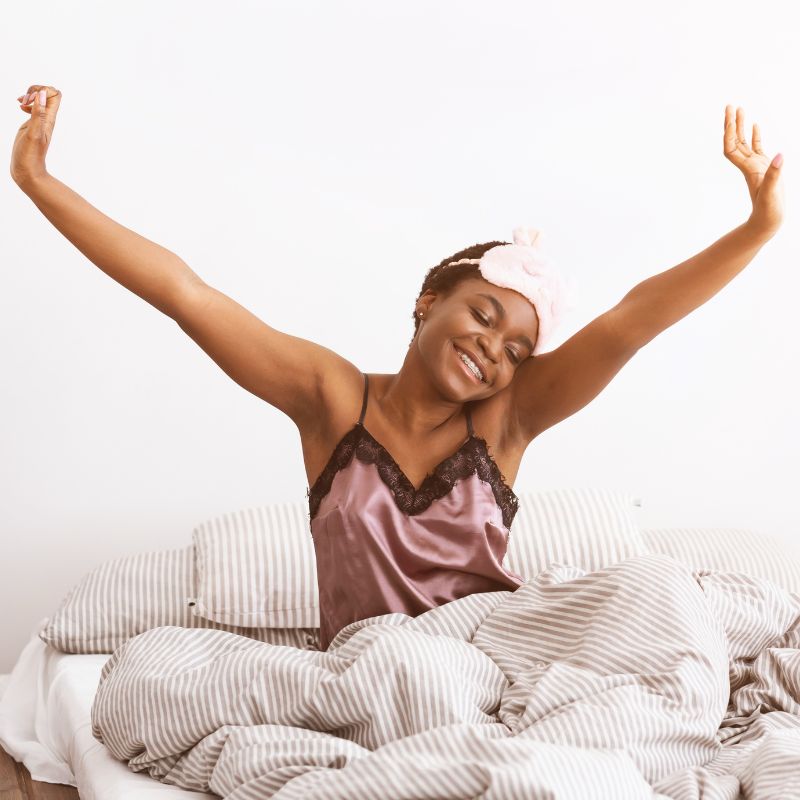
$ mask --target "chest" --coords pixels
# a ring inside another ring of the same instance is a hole
[[[357,447],[362,461],[374,463],[386,483],[394,487],[395,495],[408,498],[405,502],[408,507],[424,504],[426,496],[439,492],[458,475],[462,477],[476,471],[498,488],[498,493],[510,501],[524,448],[514,445],[507,429],[509,414],[506,396],[501,393],[470,405],[473,433],[469,434],[465,413],[460,415],[444,430],[421,441],[412,441],[396,434],[381,416],[380,409],[369,406],[362,424],[354,424],[356,391],[354,397],[342,404],[344,409],[333,407],[315,431],[300,432],[310,492],[320,498],[335,474],[349,461],[352,451]],[[374,385],[381,376],[370,376],[370,383]]]
[[[396,527],[427,514],[432,524],[438,518],[472,529],[480,529],[477,520],[499,513],[501,524],[509,529],[518,508],[518,498],[505,480],[482,438],[472,435],[453,453],[446,457],[427,474],[417,488],[413,486],[390,453],[359,423],[340,440],[318,478],[309,488],[309,509],[312,525],[320,512],[325,513],[323,506],[336,509],[350,507],[360,514],[371,508],[376,509],[388,527],[393,527],[388,520],[393,519]]]
[[[385,423],[377,409],[370,407],[363,422],[369,439],[378,444],[394,468],[405,478],[411,489],[419,491],[426,479],[435,474],[466,442],[468,435],[465,417],[461,417],[447,430],[419,441],[400,436]],[[509,412],[507,398],[499,394],[470,405],[474,434],[483,440],[489,456],[495,463],[506,484],[513,488],[525,448],[514,441],[507,427]],[[332,408],[317,428],[299,431],[309,488],[313,486],[334,456],[334,452],[341,441],[353,427],[358,415],[353,413],[352,401],[343,403],[341,408]]]

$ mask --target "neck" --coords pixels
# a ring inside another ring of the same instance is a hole
[[[378,398],[383,414],[390,419],[394,427],[415,438],[434,433],[461,415],[465,405],[463,401],[451,400],[444,396],[430,378],[418,353],[412,345],[407,354],[399,372],[391,376]],[[369,393],[372,397],[372,385]]]

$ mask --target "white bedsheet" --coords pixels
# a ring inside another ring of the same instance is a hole
[[[40,622],[9,675],[0,676],[0,744],[7,753],[26,766],[34,780],[76,786],[82,800],[118,800],[122,798],[163,800],[216,799],[217,795],[190,791],[155,781],[146,774],[132,772],[124,762],[118,761],[91,734],[90,712],[102,668],[110,654],[84,655],[63,654],[38,639],[38,634],[47,619]]]

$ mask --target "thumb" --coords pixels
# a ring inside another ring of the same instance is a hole
[[[782,153],[778,153],[772,160],[764,176],[764,182],[775,182],[779,176],[783,162],[783,157]]]
[[[60,101],[60,92],[56,90],[55,93],[48,97],[48,89],[42,88],[37,91],[35,100],[32,111],[32,132],[35,138],[39,139],[42,138],[47,142],[51,139],[55,123],[55,119]]]

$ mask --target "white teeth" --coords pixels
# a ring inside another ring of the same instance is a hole
[[[480,370],[471,359],[462,352],[459,351],[459,354],[462,360],[471,370],[476,376],[479,380],[483,380]]]

